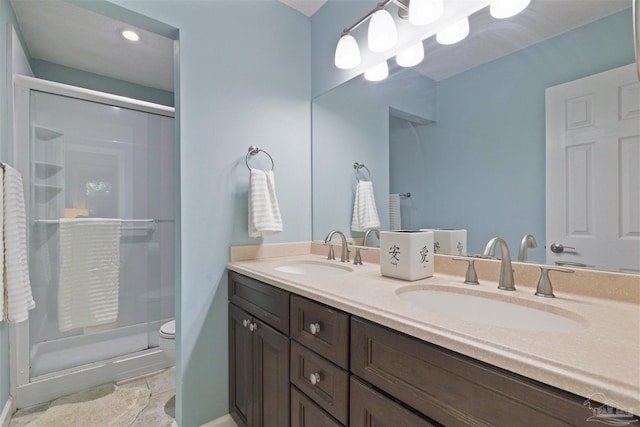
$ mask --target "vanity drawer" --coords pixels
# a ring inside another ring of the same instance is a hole
[[[584,425],[586,420],[593,414],[583,403],[585,399],[519,376],[414,338],[354,317],[351,326],[352,339],[351,358],[351,372],[398,399],[439,423],[449,426],[482,425],[513,425],[515,419],[521,427]]]
[[[291,337],[326,358],[343,368],[348,369],[349,358],[348,353],[349,347],[348,343],[349,337],[349,315],[340,311],[298,296],[294,295],[291,298]]]
[[[347,423],[349,389],[348,391],[349,374],[335,365],[294,341],[291,341],[291,369],[290,374],[291,382],[302,391],[322,408],[339,421],[345,424]],[[315,385],[311,381],[311,377],[316,373],[319,380]]]
[[[317,405],[295,387],[291,385],[291,427],[342,427],[342,425],[337,422]]]
[[[229,300],[238,306],[244,309],[254,316],[268,324],[274,328],[287,335],[289,334],[289,292],[280,289],[234,272],[229,270],[228,275],[228,282],[229,286],[228,290]]]
[[[435,427],[435,425],[430,423],[418,415],[383,395],[375,391],[354,376],[352,375],[350,383],[351,392],[350,407],[350,427]]]

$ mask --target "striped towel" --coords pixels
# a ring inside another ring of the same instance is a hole
[[[60,237],[59,244],[60,265],[58,295],[58,316],[59,330],[62,332],[77,328],[85,328],[114,323],[118,318],[120,261],[120,219],[85,218],[79,219],[61,218],[59,228]]]
[[[356,190],[351,227],[353,231],[363,232],[371,228],[380,228],[380,222],[376,206],[373,187],[371,181],[359,181],[357,185]]]
[[[275,189],[275,184],[273,171],[269,170],[268,171],[255,169],[251,169],[250,176],[250,185],[248,197],[248,232],[250,237],[265,237],[273,235],[283,231],[283,226],[279,207]]]
[[[0,306],[1,320],[17,323],[28,319],[28,311],[34,308],[35,304],[32,295],[28,267],[28,262],[26,232],[26,214],[22,178],[18,171],[8,165],[2,164],[2,185],[0,185],[0,200],[2,204],[0,223],[2,225],[0,233],[2,242],[2,256],[0,256],[0,271],[4,272],[2,279]]]
[[[390,226],[390,230],[402,230],[401,221],[401,215],[400,198],[399,194],[390,194],[389,199],[389,210]]]

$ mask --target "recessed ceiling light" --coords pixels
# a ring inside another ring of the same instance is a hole
[[[134,31],[130,30],[125,30],[121,32],[122,36],[128,40],[133,41],[138,41],[140,38],[138,34]]]

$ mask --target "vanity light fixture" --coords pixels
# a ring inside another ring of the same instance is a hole
[[[368,43],[369,49],[373,52],[381,52],[386,51],[392,48],[396,45],[398,38],[397,30],[393,18],[389,12],[380,5],[379,7],[371,17],[368,29]]]
[[[447,27],[440,31],[436,35],[436,41],[441,44],[445,45],[449,45],[457,43],[467,37],[469,33],[469,21],[467,16],[461,20]]]
[[[123,30],[121,33],[121,35],[125,38],[130,41],[138,41],[140,38],[138,34],[134,31],[130,30]]]
[[[424,47],[422,41],[417,43],[401,52],[396,55],[396,61],[399,66],[406,67],[411,67],[416,65],[420,63],[424,58]]]
[[[531,0],[494,0],[490,5],[490,12],[491,16],[498,19],[502,19],[511,17],[516,15],[523,11],[529,4]]]
[[[394,47],[398,42],[398,32],[393,18],[386,8],[393,2],[398,8],[398,15],[400,19],[408,19],[414,25],[425,25],[433,23],[442,29],[436,33],[436,39],[438,43],[445,45],[455,44],[466,38],[469,33],[469,17],[463,15],[472,13],[471,9],[450,11],[461,17],[457,22],[444,28],[438,21],[444,14],[445,0],[385,0],[377,4],[374,9],[350,27],[345,29],[337,44],[334,59],[336,67],[347,70],[352,69],[360,65],[360,54],[358,43],[351,33],[369,19],[368,38],[368,45],[371,52],[375,53],[384,52]],[[521,12],[530,4],[531,0],[486,0],[482,3],[490,6],[490,14],[495,18],[501,19],[513,16]],[[396,55],[396,60],[399,66],[407,67],[417,65],[425,58],[421,41]],[[368,80],[377,81],[384,79],[388,74],[388,68],[385,61],[366,71],[365,76]]]
[[[335,64],[338,68],[347,70],[354,68],[360,64],[360,53],[358,44],[354,37],[349,33],[343,33],[336,48],[335,57]]]
[[[367,70],[364,74],[365,79],[371,81],[375,82],[383,80],[388,76],[389,72],[387,62],[383,61]]]
[[[409,21],[414,25],[425,25],[434,22],[440,18],[444,11],[444,0],[410,0],[409,7]]]

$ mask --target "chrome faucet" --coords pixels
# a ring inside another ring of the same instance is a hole
[[[498,237],[494,237],[488,242],[483,253],[485,255],[493,256],[495,252],[495,245],[499,243],[501,254],[501,265],[498,289],[514,291],[515,289],[513,272],[511,258],[508,246],[504,239]]]
[[[378,229],[374,228],[370,228],[366,230],[366,231],[363,238],[362,246],[367,246],[367,240],[371,232],[374,232],[379,242],[380,237],[380,233]]]
[[[348,244],[345,236],[342,232],[337,230],[333,230],[328,234],[324,240],[324,244],[329,244],[334,235],[337,234],[340,236],[341,239],[342,249],[340,262],[349,262],[349,253]],[[330,257],[333,253],[332,247],[331,245],[328,259],[335,259],[335,257]]]
[[[530,234],[526,234],[522,239],[519,250],[518,257],[518,261],[523,262],[527,262],[527,249],[529,248],[534,249],[532,248],[537,248],[537,244],[536,240],[534,236]]]

